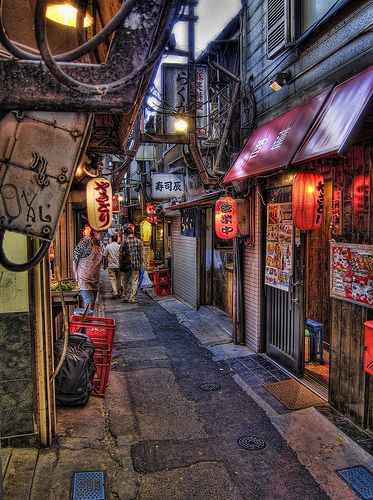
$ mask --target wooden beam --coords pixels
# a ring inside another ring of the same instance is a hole
[[[141,143],[155,143],[176,144],[189,144],[189,136],[185,135],[167,134],[154,134],[143,133],[141,136]]]

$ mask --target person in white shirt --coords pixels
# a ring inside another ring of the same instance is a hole
[[[120,246],[117,241],[118,237],[115,233],[111,238],[112,242],[107,245],[104,251],[104,256],[107,261],[107,265],[109,276],[110,281],[112,289],[112,294],[113,298],[118,298],[120,291],[121,283],[120,285],[121,274],[119,268],[119,254]]]

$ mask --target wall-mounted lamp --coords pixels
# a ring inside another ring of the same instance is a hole
[[[78,12],[76,4],[74,1],[60,1],[54,2],[52,1],[48,3],[46,14],[47,18],[55,22],[63,25],[72,27],[76,27],[77,15]],[[93,20],[92,16],[86,13],[84,20],[84,28],[88,28],[93,24]]]
[[[188,131],[188,120],[186,116],[184,115],[177,115],[175,118],[175,130],[176,134],[182,135],[187,133]]]
[[[288,72],[279,72],[281,73],[277,73],[271,81],[269,85],[271,89],[277,92],[289,81],[290,77],[290,73]]]

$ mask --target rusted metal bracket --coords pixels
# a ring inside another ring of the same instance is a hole
[[[75,111],[117,113],[129,112],[136,100],[139,86],[146,74],[141,75],[138,79],[128,85],[124,91],[104,95],[87,95],[70,89],[56,80],[42,62],[36,61],[21,61],[13,59],[0,60],[0,78],[2,82],[0,89],[0,106],[2,110],[10,110],[19,109],[26,110]],[[160,0],[150,0],[146,2],[138,2],[129,20],[116,33],[107,62],[101,65],[85,64],[61,63],[65,72],[70,76],[85,83],[94,84],[109,82],[124,77],[142,62],[150,51],[152,42],[156,33],[164,1]],[[149,73],[155,68],[149,68]]]
[[[141,143],[153,143],[160,144],[158,143],[173,144],[189,144],[190,140],[188,135],[182,135],[184,136],[172,134],[153,134],[145,133],[141,135]]]
[[[216,185],[219,181],[219,177],[212,177],[208,171],[205,165],[199,149],[196,137],[194,133],[191,133],[190,136],[189,150],[197,167],[201,180],[204,185]]]

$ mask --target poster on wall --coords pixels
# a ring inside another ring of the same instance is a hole
[[[285,291],[289,291],[292,268],[293,225],[292,216],[292,207],[291,203],[276,203],[267,205],[267,219],[266,252],[265,284]]]
[[[330,245],[331,250],[330,293],[332,297],[367,306],[373,308],[373,245],[367,245],[340,243],[332,241]]]

